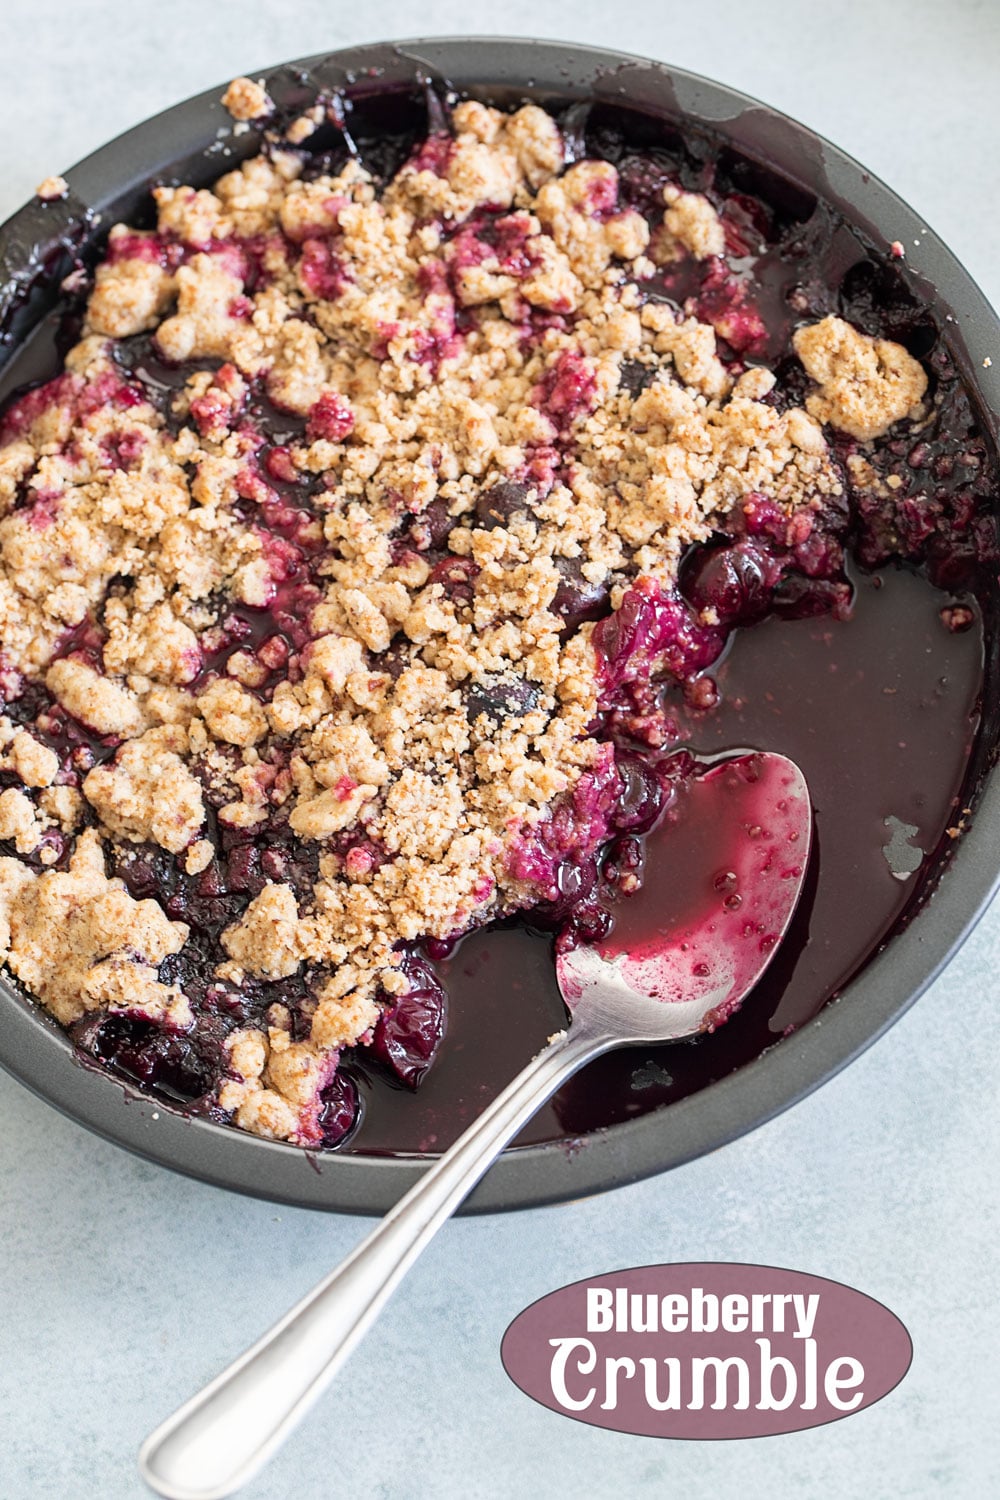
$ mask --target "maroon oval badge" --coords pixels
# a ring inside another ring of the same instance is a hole
[[[690,1439],[728,1439],[775,1435],[830,1423],[875,1404],[903,1380],[912,1359],[912,1343],[904,1324],[884,1305],[849,1286],[814,1275],[768,1266],[716,1263],[685,1263],[632,1268],[588,1278],[554,1291],[525,1309],[507,1328],[500,1352],[508,1376],[530,1397],[557,1412],[589,1424],[638,1435]]]

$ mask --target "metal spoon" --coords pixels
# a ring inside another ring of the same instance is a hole
[[[732,1013],[763,972],[788,927],[803,884],[810,849],[811,807],[805,780],[794,763],[779,755],[757,754],[714,766],[703,779],[730,778],[720,786],[725,833],[731,834],[724,881],[715,888],[730,892],[679,928],[624,947],[616,932],[607,942],[562,953],[556,962],[560,987],[572,1017],[566,1031],[560,1031],[338,1267],[252,1347],[155,1430],[139,1451],[139,1469],[148,1486],[168,1500],[221,1500],[250,1480],[275,1452],[346,1361],[411,1265],[508,1143],[560,1085],[591,1059],[620,1046],[678,1041],[714,1027]],[[691,870],[690,881],[711,871]]]

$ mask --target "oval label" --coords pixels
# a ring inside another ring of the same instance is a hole
[[[528,1396],[555,1411],[588,1424],[638,1435],[690,1439],[730,1439],[772,1435],[823,1425],[862,1410],[883,1398],[903,1379],[912,1359],[912,1344],[905,1325],[884,1305],[849,1286],[814,1275],[769,1266],[698,1262],[637,1267],[587,1278],[548,1294],[517,1315],[502,1338],[501,1355],[507,1374]]]

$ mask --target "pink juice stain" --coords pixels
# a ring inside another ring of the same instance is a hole
[[[666,1002],[718,996],[709,1020],[709,1030],[726,1019],[762,970],[780,940],[794,908],[810,849],[810,810],[794,766],[782,757],[748,754],[728,759],[682,781],[660,822],[646,838],[643,887],[612,906],[614,924],[608,936],[592,945],[602,958],[619,961],[620,975],[637,991]]]

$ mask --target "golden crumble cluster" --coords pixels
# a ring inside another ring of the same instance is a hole
[[[645,296],[643,285],[670,261],[724,256],[724,226],[707,198],[668,185],[658,225],[621,202],[616,168],[601,160],[567,163],[556,122],[532,105],[508,115],[469,101],[454,109],[452,136],[431,136],[382,190],[356,161],[335,175],[303,176],[303,157],[287,145],[253,158],[206,189],[157,187],[155,231],[115,227],[63,374],[10,409],[0,429],[0,633],[3,682],[43,686],[57,714],[38,734],[0,716],[0,828],[14,853],[0,860],[0,939],[9,969],[65,1024],[94,1011],[130,1015],[181,1031],[192,1022],[186,993],[159,970],[194,938],[155,898],[135,900],[110,868],[122,847],[156,845],[190,878],[209,879],[218,846],[281,825],[311,862],[308,886],[270,877],[221,933],[214,978],[222,990],[305,977],[310,995],[305,1033],[276,1001],[263,1022],[231,1031],[216,1103],[248,1130],[304,1143],[315,1141],[318,1100],[343,1047],[367,1038],[390,998],[406,990],[401,944],[450,935],[539,898],[514,853],[608,757],[588,731],[599,709],[602,681],[591,638],[595,608],[616,609],[639,577],[670,588],[683,547],[706,538],[738,501],[761,491],[790,513],[841,491],[821,422],[867,439],[916,407],[927,383],[908,354],[830,317],[798,334],[795,346],[819,389],[802,410],[771,405],[772,373],[719,358],[716,327]],[[144,339],[151,357],[187,374],[160,400],[128,352]],[[239,79],[225,97],[237,120],[265,117],[272,107],[261,86]],[[288,434],[276,443],[261,428],[263,407]],[[83,728],[66,755],[57,730],[68,721]],[[302,141],[312,128],[304,116],[284,139]]]

